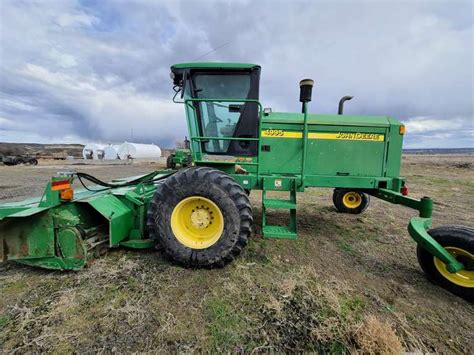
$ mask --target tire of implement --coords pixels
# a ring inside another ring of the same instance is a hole
[[[442,268],[443,263],[432,255],[418,244],[417,251],[418,262],[430,281],[441,286],[452,293],[470,302],[474,302],[474,279],[471,277],[474,272],[474,260],[463,259],[458,256],[457,259],[466,265],[471,275],[470,281],[466,281],[465,286],[457,284],[448,278],[457,276],[451,276]],[[465,226],[453,225],[448,225],[429,230],[428,232],[435,240],[449,251],[453,248],[464,251],[474,256],[474,229]],[[470,287],[466,284],[470,283]]]
[[[253,221],[251,204],[244,190],[234,179],[221,171],[205,167],[193,167],[178,171],[159,185],[149,206],[147,222],[149,237],[157,242],[157,247],[162,249],[171,260],[187,267],[221,267],[234,260],[246,245],[250,236]],[[224,225],[222,234],[214,244],[204,249],[193,249],[181,243],[174,234],[171,225],[171,216],[176,206],[185,198],[201,196],[215,203],[222,213]]]

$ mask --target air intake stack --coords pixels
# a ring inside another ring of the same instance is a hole
[[[314,81],[311,79],[304,79],[299,82],[300,87],[300,102],[302,102],[302,111],[304,114],[305,107],[305,103],[310,102],[312,97],[312,89],[314,85]]]

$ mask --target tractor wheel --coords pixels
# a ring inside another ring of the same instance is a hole
[[[221,267],[230,262],[240,253],[247,243],[253,222],[251,205],[247,196],[242,188],[236,181],[226,174],[220,171],[205,167],[194,167],[181,170],[167,179],[158,186],[148,212],[148,226],[149,234],[171,259],[185,266],[200,267]]]
[[[190,167],[192,166],[192,158],[189,154],[189,156],[187,156],[185,160],[186,160],[186,162],[181,164],[183,168]]]
[[[166,167],[169,169],[175,169],[176,167],[176,163],[173,162],[173,155],[169,155],[167,158],[166,163]]]
[[[469,227],[454,225],[449,225],[431,229],[428,233],[439,243],[449,251],[456,259],[464,264],[465,269],[455,273],[450,273],[443,262],[429,253],[418,244],[417,251],[418,262],[430,281],[439,285],[452,293],[457,295],[465,299],[470,302],[474,302],[474,229]]]
[[[355,190],[349,189],[335,188],[333,194],[333,202],[337,210],[342,213],[359,214],[366,210],[368,206],[370,201],[370,197],[365,193]]]

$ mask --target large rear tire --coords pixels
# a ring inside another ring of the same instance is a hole
[[[449,225],[431,229],[428,233],[439,243],[444,247],[461,262],[465,265],[465,269],[457,273],[451,273],[446,269],[446,265],[440,260],[432,255],[418,244],[417,251],[418,262],[430,281],[441,286],[452,293],[461,297],[470,302],[474,302],[474,229],[468,227],[456,225]]]
[[[205,167],[195,167],[181,170],[167,179],[158,186],[148,211],[148,226],[150,238],[155,239],[157,243],[172,260],[185,266],[198,267],[221,267],[230,262],[240,253],[245,246],[251,233],[251,228],[253,220],[251,207],[248,197],[240,185],[228,175],[220,171]]]

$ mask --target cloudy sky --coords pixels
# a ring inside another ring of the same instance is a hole
[[[250,62],[262,65],[261,102],[275,111],[300,111],[298,80],[309,77],[316,81],[311,112],[335,113],[339,97],[349,94],[356,96],[347,106],[346,114],[389,115],[400,119],[407,124],[406,148],[441,147],[474,147],[473,70],[473,1],[398,1],[394,0],[364,1],[180,1],[63,0],[51,1],[1,0],[0,7],[0,141],[21,142],[117,142],[128,140],[157,143],[164,146],[171,146],[186,134],[183,106],[171,102],[172,95],[169,66],[175,63],[197,60]]]

